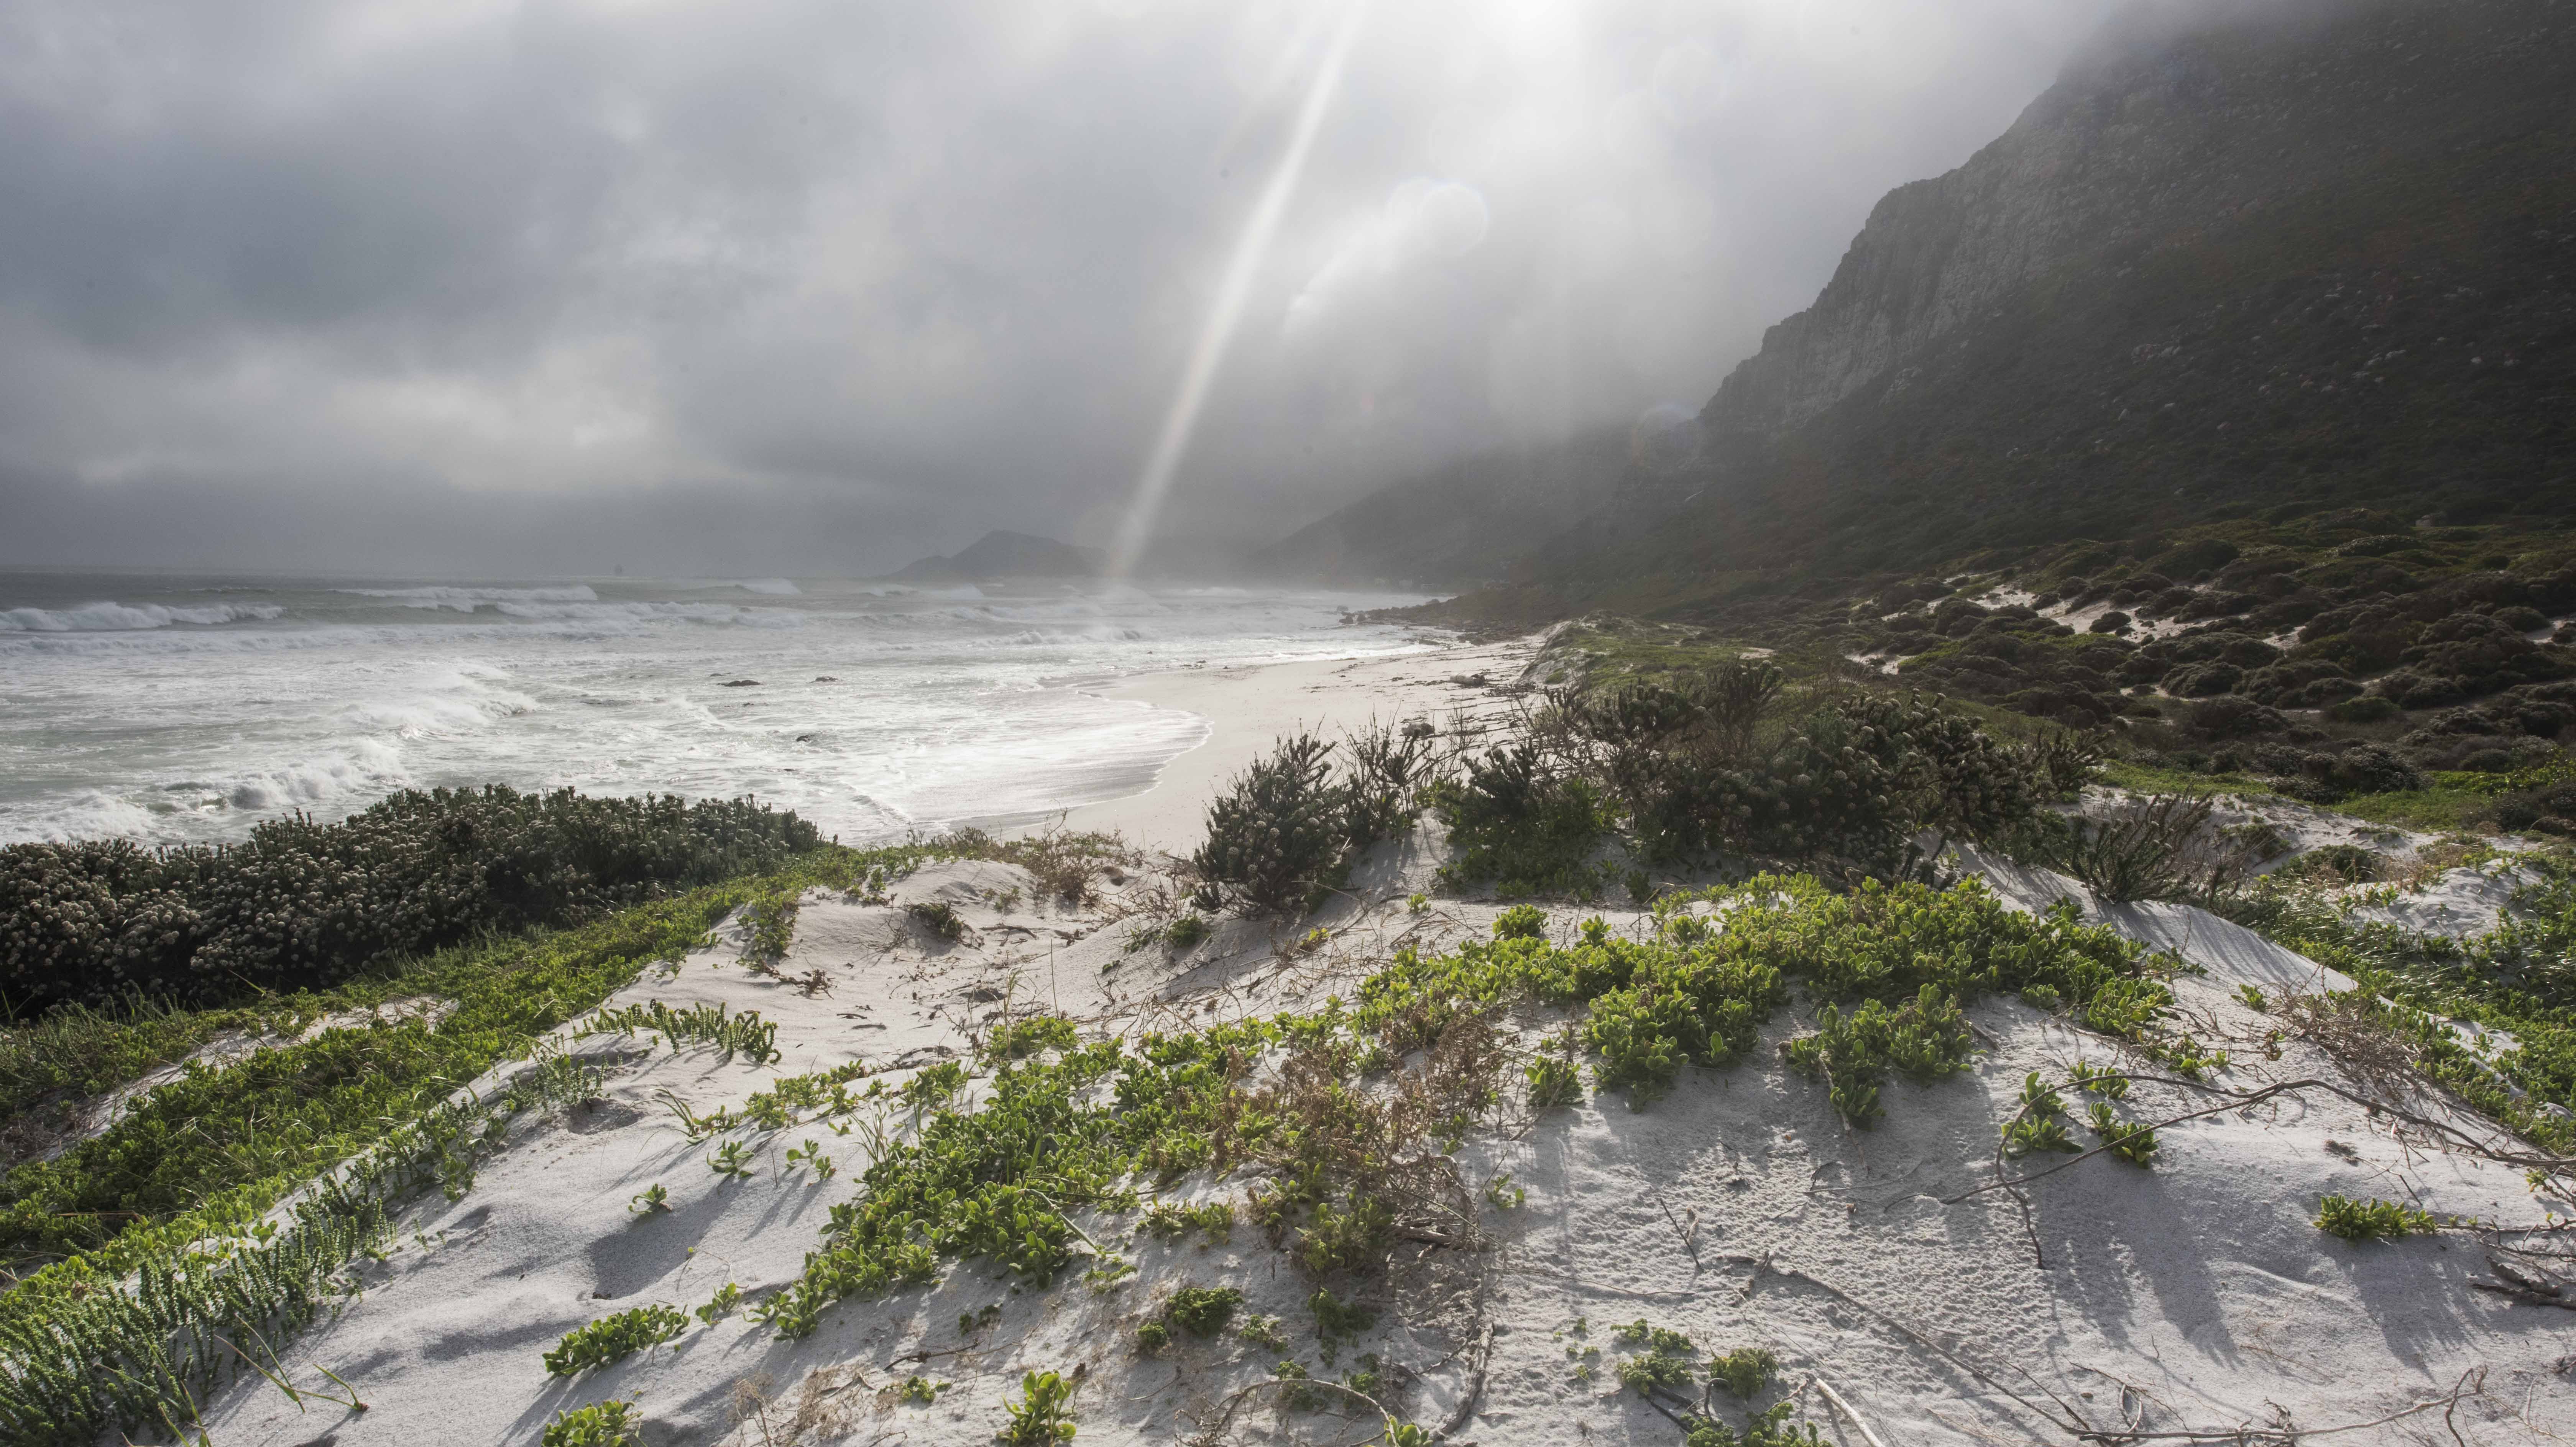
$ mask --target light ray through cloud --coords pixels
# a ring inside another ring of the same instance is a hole
[[[1287,144],[1239,239],[1149,457],[1135,485],[1111,553],[1110,577],[1128,577],[1150,542],[1207,395],[1247,303],[1254,278],[1266,256],[1298,183],[1365,17],[1364,4],[1353,1],[1320,64]]]

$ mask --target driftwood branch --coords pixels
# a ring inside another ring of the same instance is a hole
[[[1887,1445],[1839,1392],[1820,1373],[1812,1378],[1822,1394],[1859,1432],[1870,1447],[1887,1447]]]

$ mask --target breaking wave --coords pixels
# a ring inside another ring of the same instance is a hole
[[[49,633],[74,632],[121,632],[163,628],[175,625],[215,626],[234,622],[275,620],[285,614],[282,606],[263,604],[224,604],[172,607],[154,604],[132,605],[102,600],[60,610],[26,607],[0,610],[0,632]]]

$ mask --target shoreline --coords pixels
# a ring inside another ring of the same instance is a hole
[[[1515,678],[1538,649],[1540,635],[1535,633],[1497,642],[1464,643],[1425,652],[1231,667],[1200,667],[1137,675],[1084,691],[1101,698],[1131,700],[1195,715],[1208,726],[1204,740],[1165,763],[1145,789],[1119,798],[1071,808],[1039,825],[1024,825],[1005,831],[1015,836],[1055,827],[1073,831],[1115,831],[1142,849],[1185,855],[1199,843],[1206,807],[1225,782],[1267,752],[1278,737],[1307,726],[1334,738],[1374,717],[1392,720],[1427,718],[1444,725],[1458,711],[1480,720],[1507,705],[1486,687],[1453,681],[1482,674],[1495,683]]]

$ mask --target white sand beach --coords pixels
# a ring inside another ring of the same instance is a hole
[[[1167,764],[1150,788],[1128,797],[1067,811],[1061,828],[1115,831],[1144,848],[1185,855],[1203,833],[1205,805],[1226,781],[1267,751],[1277,738],[1308,727],[1332,738],[1371,721],[1431,720],[1446,730],[1459,715],[1478,723],[1510,712],[1514,703],[1492,689],[1515,680],[1541,646],[1538,634],[1506,642],[1468,645],[1398,656],[1222,669],[1194,669],[1138,675],[1100,690],[1105,697],[1130,699],[1199,716],[1208,722],[1207,739]]]

